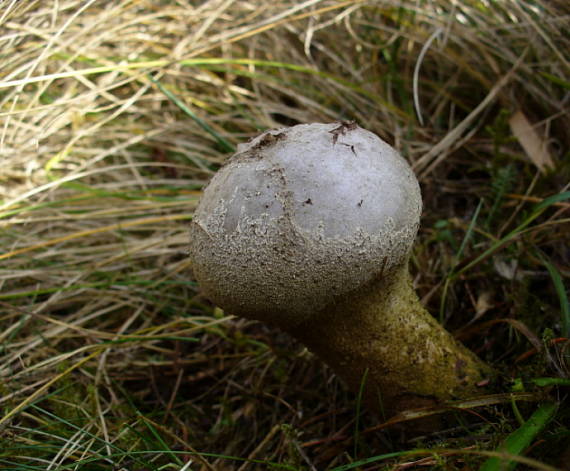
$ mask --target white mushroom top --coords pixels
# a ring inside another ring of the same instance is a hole
[[[308,316],[323,309],[330,302],[393,270],[407,261],[418,228],[421,211],[421,197],[418,183],[409,165],[394,149],[374,134],[351,123],[340,122],[328,124],[316,123],[269,131],[238,147],[238,151],[213,178],[205,190],[191,224],[190,254],[195,275],[206,295],[229,313],[266,321],[285,328],[301,323]]]

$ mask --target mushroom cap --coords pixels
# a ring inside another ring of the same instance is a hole
[[[315,123],[268,131],[238,147],[237,153],[219,170],[205,189],[191,223],[190,255],[195,276],[206,296],[229,313],[264,321],[286,328],[294,327],[332,302],[406,263],[418,229],[422,203],[419,185],[409,165],[394,149],[374,134],[351,123],[338,122],[327,124]]]

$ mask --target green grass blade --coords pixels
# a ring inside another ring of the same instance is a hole
[[[447,295],[450,284],[454,276],[457,265],[460,261],[466,246],[471,239],[479,216],[480,211],[483,205],[483,199],[480,200],[471,220],[467,230],[455,257],[455,267],[454,265],[446,277],[442,294],[440,303],[439,318],[440,323],[443,323],[444,319],[445,309],[447,301]]]
[[[471,239],[472,235],[473,235],[475,226],[479,216],[480,211],[483,205],[483,199],[480,200],[474,213],[467,230],[463,239],[460,247],[456,255],[456,260],[460,260],[463,254],[463,252],[468,243]]]
[[[155,439],[157,444],[161,446],[163,451],[171,457],[179,466],[183,466],[183,463],[179,457],[174,453],[172,451],[153,424],[141,413],[137,411],[137,414],[147,428]]]
[[[528,379],[523,382],[523,378],[515,378],[511,387],[512,391],[516,392],[525,391],[525,383],[529,383],[534,385],[538,387],[544,387],[563,386],[570,387],[570,379],[564,378],[542,377],[536,378]]]
[[[60,423],[69,429],[74,431],[83,433],[87,436],[99,443],[103,447],[109,447],[119,453],[119,455],[126,455],[129,453],[113,443],[103,439],[102,438],[79,426],[33,403],[31,407],[47,417],[52,419],[55,421]],[[94,451],[91,451],[89,455],[94,454],[91,458],[97,460],[105,460],[110,457],[105,454]],[[145,457],[136,457],[132,460],[142,467],[150,465]]]
[[[231,143],[221,136],[210,126],[200,118],[171,92],[149,74],[148,77],[160,90],[167,97],[177,106],[200,126],[206,132],[214,137],[216,141],[224,151],[233,153],[236,149]]]
[[[362,466],[380,461],[403,456],[410,454],[410,451],[402,451],[400,452],[393,452],[381,455],[379,455],[359,460],[349,464],[333,468],[331,471],[345,471],[361,467]]]
[[[457,276],[469,270],[494,253],[515,238],[550,206],[558,202],[570,199],[570,191],[550,196],[535,206],[529,216],[515,229],[496,242],[488,249],[469,263],[453,274]]]
[[[544,72],[541,71],[540,73],[542,76],[546,78],[553,83],[554,83],[566,89],[566,90],[570,90],[570,82],[563,79],[554,75]]]
[[[531,380],[531,382],[540,387],[561,386],[565,386],[570,387],[570,379],[562,378],[552,378],[546,377],[544,378],[536,378]]]
[[[360,419],[362,403],[362,399],[364,391],[366,384],[368,372],[368,367],[364,373],[361,382],[357,398],[356,409],[355,429],[354,438],[354,456],[357,457],[358,455],[359,431],[360,425]]]
[[[538,254],[547,269],[551,277],[560,302],[561,314],[562,335],[567,338],[570,337],[570,307],[568,298],[562,278],[559,272],[553,264],[542,255]]]
[[[525,424],[509,435],[503,443],[499,447],[497,451],[505,453],[509,455],[519,455],[531,442],[554,416],[557,409],[557,405],[553,403],[546,403],[539,407],[525,423]],[[485,461],[479,471],[510,471],[515,468],[517,463],[507,456],[503,459],[494,457]]]

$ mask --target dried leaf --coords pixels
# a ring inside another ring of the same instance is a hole
[[[554,168],[553,160],[548,150],[546,141],[536,131],[522,111],[519,110],[513,114],[509,121],[510,126],[513,133],[518,140],[527,155],[534,164],[543,172],[548,168]]]
[[[515,280],[519,281],[523,279],[523,274],[519,268],[517,260],[510,260],[508,261],[502,258],[495,257],[493,260],[493,265],[498,274],[502,277],[508,280]]]
[[[476,307],[476,312],[474,318],[471,322],[477,320],[483,316],[487,311],[491,309],[494,305],[492,302],[492,297],[490,292],[486,291],[480,294],[477,299],[475,309]]]

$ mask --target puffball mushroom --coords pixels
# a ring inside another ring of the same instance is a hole
[[[470,396],[489,372],[487,366],[443,329],[421,305],[412,286],[408,270],[408,260],[418,228],[422,206],[419,184],[408,164],[396,151],[374,134],[349,121],[327,124],[315,123],[268,131],[238,147],[237,153],[219,170],[205,189],[192,221],[190,252],[194,274],[205,295],[228,313],[269,323],[291,334],[327,363],[356,392],[364,383],[364,400],[374,409],[387,413],[449,399]]]

